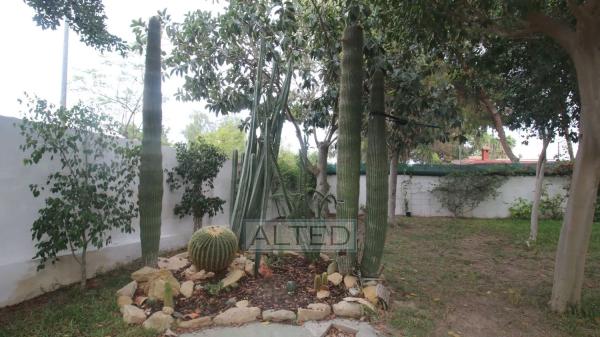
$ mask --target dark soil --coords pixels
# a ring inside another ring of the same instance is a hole
[[[189,298],[179,296],[176,300],[175,311],[184,315],[197,314],[201,316],[214,315],[235,305],[235,300],[228,301],[234,297],[236,301],[248,300],[251,306],[259,306],[262,310],[273,309],[285,309],[294,311],[299,307],[305,307],[309,304],[319,302],[333,304],[338,302],[347,296],[343,286],[329,287],[330,296],[323,300],[317,300],[315,291],[312,289],[315,275],[320,275],[327,270],[328,262],[319,260],[312,265],[302,256],[289,255],[281,256],[270,255],[268,259],[268,264],[273,272],[272,277],[267,278],[246,276],[239,281],[236,287],[229,287],[222,290],[217,294],[210,294],[207,290],[211,283],[215,284],[226,275],[227,271],[219,273],[209,280],[203,282],[204,289],[198,290]],[[297,285],[296,291],[292,294],[287,294],[287,281],[295,281]],[[181,282],[185,279],[182,272],[175,275]]]

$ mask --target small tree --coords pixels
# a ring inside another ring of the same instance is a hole
[[[196,142],[188,143],[179,143],[175,145],[178,165],[171,170],[166,172],[168,176],[167,181],[172,191],[184,187],[184,192],[180,202],[175,206],[174,210],[175,214],[181,217],[188,215],[192,215],[194,219],[194,230],[199,230],[202,226],[202,218],[206,213],[211,217],[215,216],[218,212],[222,212],[222,207],[225,201],[217,197],[209,197],[205,195],[209,190],[214,188],[213,182],[226,159],[226,155],[215,146],[207,143],[200,136]]]
[[[137,176],[138,158],[138,149],[117,137],[118,125],[105,115],[98,114],[86,106],[79,104],[68,110],[63,108],[56,109],[43,100],[31,100],[27,103],[28,111],[19,128],[26,141],[19,147],[29,155],[24,159],[25,166],[36,165],[45,157],[51,161],[57,161],[61,164],[47,176],[46,185],[30,184],[30,189],[36,198],[43,193],[46,197],[45,206],[39,210],[39,217],[32,225],[32,234],[37,252],[34,258],[39,258],[38,270],[43,269],[48,259],[55,263],[62,251],[69,250],[81,268],[80,288],[85,287],[87,277],[86,264],[87,251],[89,247],[101,248],[111,242],[111,230],[117,229],[128,234],[132,232],[131,220],[137,216],[138,211],[134,198],[134,181]]]

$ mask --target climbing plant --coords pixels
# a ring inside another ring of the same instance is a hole
[[[488,175],[478,172],[470,172],[466,173],[456,172],[447,175],[441,178],[439,184],[433,189],[433,193],[443,206],[456,216],[462,216],[476,208],[482,202],[487,199],[496,197],[498,194],[497,190],[502,185],[506,178],[498,175]]]

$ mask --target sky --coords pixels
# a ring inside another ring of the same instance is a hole
[[[22,110],[16,99],[24,98],[24,92],[58,103],[60,96],[60,91],[63,39],[62,27],[55,31],[43,30],[32,21],[34,11],[21,0],[5,0],[0,15],[1,44],[4,48],[0,54],[0,69],[2,76],[0,83],[0,115],[16,117],[22,117]],[[129,26],[133,19],[142,18],[146,20],[160,10],[167,8],[174,21],[181,21],[186,12],[197,9],[208,10],[218,12],[224,5],[224,1],[217,2],[213,0],[196,1],[184,0],[104,0],[109,32],[129,41],[133,41],[133,34]],[[205,107],[204,102],[180,102],[175,99],[174,94],[183,81],[177,78],[169,78],[163,84],[163,124],[169,130],[168,137],[171,142],[184,141],[183,131],[194,111],[201,111],[217,120]],[[106,59],[119,61],[120,57],[116,54],[101,55],[98,51],[79,42],[79,37],[71,31],[69,45],[69,81],[72,85],[73,76],[80,75],[87,69],[99,68]],[[537,139],[530,139],[528,145],[522,144],[524,132],[515,132],[507,130],[507,134],[516,139],[515,154],[523,159],[536,159],[542,146],[541,141]],[[282,146],[296,152],[299,148],[292,126],[287,122],[284,126]],[[564,138],[559,140],[548,147],[548,158],[554,158],[559,152],[562,159],[566,159],[566,152]],[[67,98],[67,105],[71,105],[84,98],[81,93],[73,90],[71,85]],[[118,71],[104,70],[108,81],[120,85],[116,79]],[[132,63],[143,63],[142,56],[130,56]]]

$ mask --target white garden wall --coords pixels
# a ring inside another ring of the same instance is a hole
[[[431,217],[436,216],[452,216],[451,212],[443,207],[433,193],[431,192],[438,183],[441,177],[433,176],[415,176],[399,175],[397,183],[396,210],[397,215],[405,213],[404,200],[405,190],[409,201],[409,210],[413,216]],[[504,218],[510,216],[509,207],[519,197],[529,200],[533,200],[535,180],[535,176],[512,176],[507,178],[498,190],[498,196],[494,199],[482,201],[472,212],[464,215],[476,218]],[[567,191],[565,189],[569,181],[569,177],[557,176],[551,176],[544,179],[546,191],[551,196],[558,194],[565,195]],[[366,175],[360,175],[360,190],[359,205],[366,205]],[[331,187],[330,191],[335,195],[336,187],[336,175],[329,175],[328,180]],[[331,212],[335,212],[332,206]]]
[[[43,197],[34,198],[27,185],[34,183],[43,184],[46,177],[55,164],[49,161],[41,161],[38,165],[26,167],[21,163],[25,155],[18,147],[23,142],[18,130],[12,124],[19,123],[18,119],[0,116],[0,185],[0,307],[20,302],[62,285],[73,283],[79,281],[79,266],[68,253],[54,265],[49,265],[42,271],[36,272],[37,261],[31,260],[35,253],[34,243],[31,238],[31,225],[36,218],[38,209],[44,205]],[[88,255],[88,272],[90,277],[103,270],[107,270],[140,257],[139,226],[136,220],[134,232],[130,234],[112,233],[112,245],[101,250],[92,252]],[[172,193],[165,183],[163,201],[161,237],[161,249],[166,250],[185,247],[193,229],[192,219],[188,217],[181,219],[173,214],[173,207],[179,199],[181,193]],[[214,195],[229,201],[231,164],[227,161],[216,179]],[[173,148],[163,147],[163,168],[171,169],[176,162]],[[224,206],[225,212],[211,219],[205,218],[203,224],[213,224],[228,225],[228,201]]]

